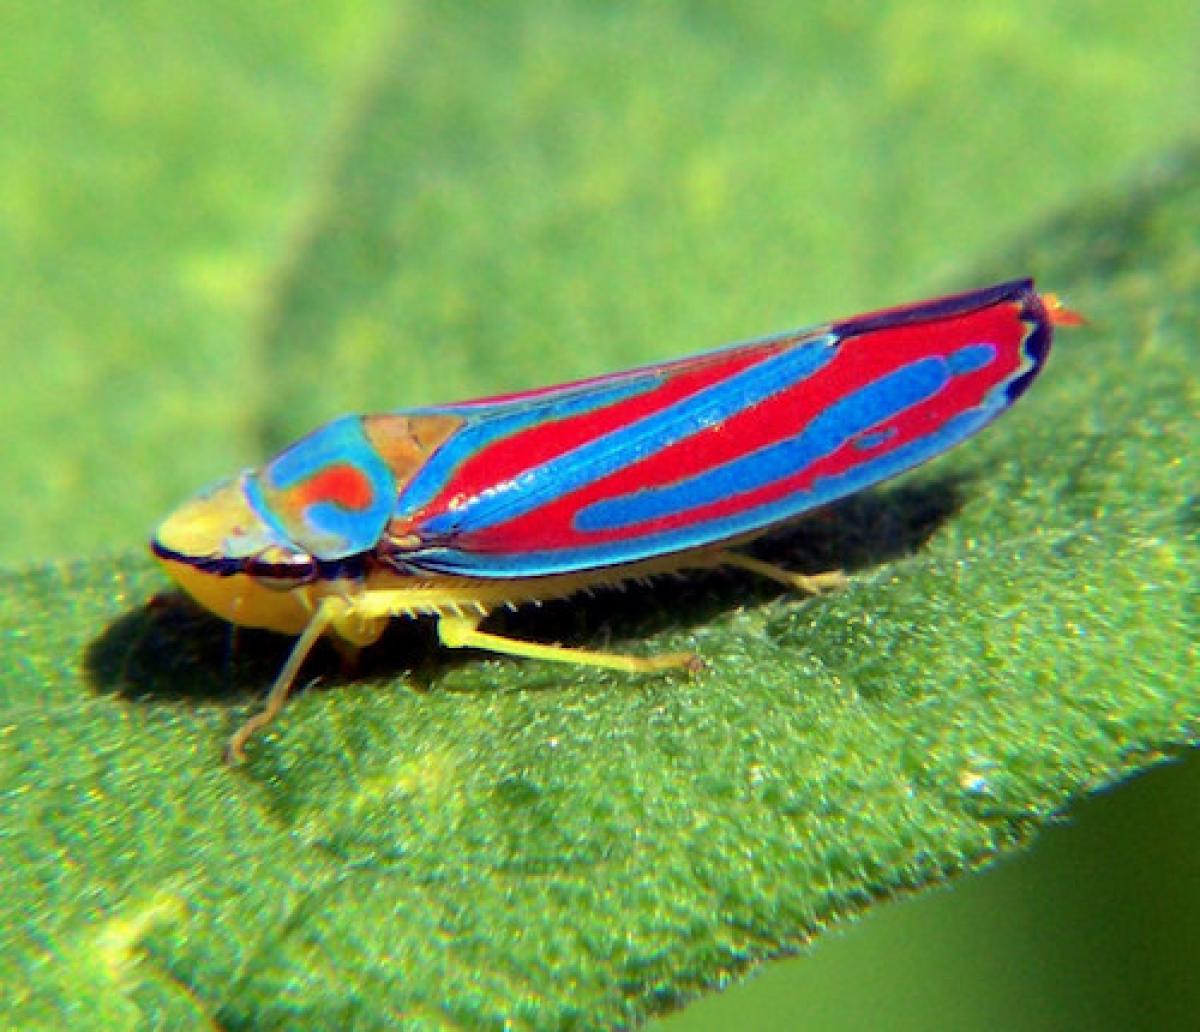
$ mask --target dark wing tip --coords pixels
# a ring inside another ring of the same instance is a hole
[[[1031,327],[1024,343],[1024,350],[1030,361],[1030,368],[1011,383],[1007,390],[1008,402],[1013,403],[1025,392],[1044,366],[1051,348],[1055,327],[1074,327],[1084,325],[1086,320],[1077,312],[1066,306],[1055,293],[1039,295],[1034,288],[1032,280],[1026,280],[1024,293],[1021,299],[1021,319]]]
[[[1066,307],[1055,294],[1038,295],[1032,278],[1024,277],[961,293],[857,316],[833,324],[831,330],[843,339],[881,329],[949,318],[1000,305],[1017,305],[1020,320],[1029,327],[1022,345],[1030,366],[1008,385],[1006,392],[1010,404],[1023,394],[1043,367],[1051,349],[1054,326],[1080,326],[1083,317]]]
[[[832,324],[831,330],[843,338],[882,329],[952,317],[1005,303],[1020,303],[1025,307],[1032,302],[1040,307],[1041,303],[1031,278],[1022,278],[943,297],[885,309],[849,318]]]

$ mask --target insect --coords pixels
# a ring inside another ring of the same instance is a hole
[[[641,673],[699,664],[691,653],[638,657],[518,640],[480,629],[481,620],[498,607],[567,596],[585,589],[682,569],[733,565],[810,592],[838,583],[838,574],[804,577],[735,551],[734,546],[818,507],[909,469],[962,441],[996,418],[1027,389],[1048,356],[1054,326],[1077,324],[1079,317],[1025,279],[728,346],[701,354],[556,386],[446,405],[338,418],[295,443],[263,465],[206,490],[171,513],[155,532],[151,550],[178,584],[204,606],[232,623],[299,636],[262,709],[230,738],[226,756],[241,761],[247,740],[279,713],[307,655],[323,635],[350,651],[374,643],[392,617],[433,616],[443,645]]]

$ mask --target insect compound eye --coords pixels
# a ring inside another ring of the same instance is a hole
[[[317,576],[317,564],[312,557],[304,553],[270,549],[246,560],[243,567],[244,572],[262,586],[272,590],[286,591],[315,580]]]

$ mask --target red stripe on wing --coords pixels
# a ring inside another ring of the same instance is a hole
[[[654,413],[680,403],[708,387],[730,377],[788,346],[794,338],[784,338],[730,351],[705,354],[662,366],[647,367],[645,372],[658,372],[668,376],[659,387],[612,405],[520,431],[499,440],[463,462],[435,498],[411,519],[414,525],[451,507],[455,499],[472,497],[516,477],[528,469],[550,462],[578,447]],[[508,398],[532,398],[549,391],[536,391]],[[595,378],[595,383],[611,383],[615,377]]]
[[[942,318],[871,329],[842,341],[835,359],[817,373],[725,421],[599,479],[574,492],[506,522],[460,534],[453,547],[465,552],[490,554],[562,549],[628,539],[717,519],[808,489],[818,477],[837,475],[861,463],[868,456],[851,442],[794,474],[760,488],[629,527],[582,533],[572,525],[576,513],[596,502],[678,482],[798,434],[818,414],[857,389],[922,358],[946,356],[965,345],[984,341],[997,349],[997,356],[983,369],[954,377],[938,394],[888,422],[895,434],[871,457],[925,436],[953,416],[979,406],[989,392],[1015,375],[1027,361],[1022,349],[1030,325],[1021,319],[1023,302],[1009,302]],[[511,476],[648,413],[678,402],[763,357],[760,351],[748,357],[738,353],[738,361],[680,375],[652,393],[576,419],[548,434],[536,428],[493,446],[469,462],[451,486],[453,493],[478,491],[506,476]]]

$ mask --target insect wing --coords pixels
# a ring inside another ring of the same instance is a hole
[[[1051,317],[1029,280],[1022,280],[948,298],[858,317],[810,330],[729,347],[683,360],[559,387],[440,409],[463,419],[463,428],[418,471],[400,494],[394,527],[422,543],[406,557],[414,568],[473,577],[526,577],[599,568],[703,546],[770,527],[909,469],[967,438],[1004,411],[1034,378],[1050,347]]]

